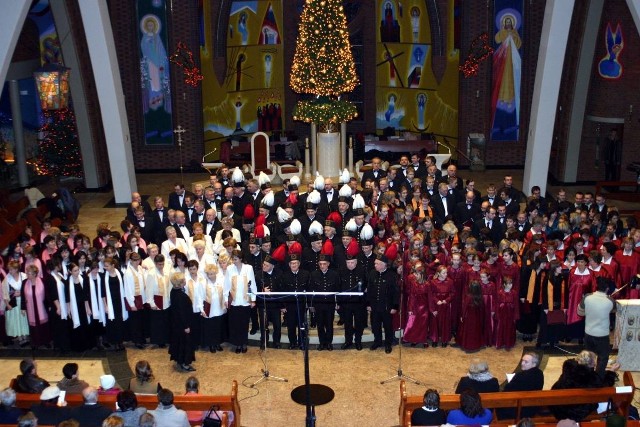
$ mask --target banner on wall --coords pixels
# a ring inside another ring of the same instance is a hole
[[[376,107],[376,128],[380,131],[391,127],[396,131],[426,132],[444,136],[453,141],[457,140],[458,130],[458,113],[459,51],[453,48],[454,44],[455,25],[449,25],[445,39],[452,42],[445,45],[451,50],[446,52],[446,68],[437,74],[433,71],[430,19],[428,9],[420,2],[416,2],[407,7],[405,2],[394,0],[377,0],[377,18],[378,30],[377,34]],[[453,13],[455,0],[450,0],[448,9]],[[453,14],[449,21],[454,22]]]
[[[283,130],[285,113],[284,98],[284,74],[282,36],[282,1],[261,0],[233,1],[230,8],[228,27],[226,69],[224,75],[217,74],[213,68],[210,45],[211,39],[207,38],[201,52],[201,59],[204,77],[203,84],[203,106],[205,133],[205,150],[209,151],[217,147],[213,141],[225,137],[259,131],[270,132]],[[210,26],[211,9],[210,2],[205,2],[203,9],[205,27]]]
[[[165,0],[137,0],[137,21],[139,29],[141,88],[144,123],[144,131],[145,145],[173,145],[172,109],[170,85],[170,70],[167,49],[168,32]]]
[[[604,36],[606,50],[605,54],[598,64],[598,72],[601,77],[608,80],[615,80],[620,78],[623,73],[623,67],[619,60],[622,51],[624,46],[624,41],[621,26],[618,22],[615,32],[612,29],[613,25],[609,22],[605,31],[605,38]]]
[[[492,115],[490,139],[494,141],[518,141],[521,106],[521,87],[522,65],[521,54],[523,22],[523,0],[494,0],[494,20],[495,26],[492,80],[492,88],[491,109]]]

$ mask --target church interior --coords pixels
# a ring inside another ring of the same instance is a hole
[[[640,218],[640,100],[638,93],[640,46],[640,3],[635,0],[188,0],[12,0],[0,15],[0,75],[4,84],[0,99],[0,245],[5,260],[16,237],[8,232],[17,220],[4,215],[33,186],[47,196],[66,188],[80,204],[76,224],[93,238],[101,222],[116,228],[127,215],[132,193],[139,193],[153,206],[154,195],[165,197],[180,183],[191,192],[222,167],[239,168],[246,178],[269,179],[274,191],[287,190],[286,181],[298,176],[301,195],[319,174],[343,185],[343,171],[360,181],[374,158],[381,158],[387,167],[399,168],[401,155],[435,155],[440,176],[452,165],[482,193],[508,175],[524,195],[519,205],[524,209],[535,185],[550,202],[562,191],[572,203],[576,194],[605,194],[609,207],[616,207],[623,218]],[[450,395],[474,358],[487,361],[493,375],[502,383],[517,368],[525,351],[540,351],[547,391],[561,374],[563,362],[583,349],[577,342],[541,349],[518,334],[515,345],[507,350],[488,347],[468,352],[457,346],[430,348],[395,345],[392,353],[338,349],[344,341],[344,327],[335,324],[335,352],[310,350],[311,381],[329,386],[336,393],[330,403],[316,407],[318,425],[398,425],[399,382],[379,383],[401,371],[421,382],[407,385],[409,394],[421,396],[428,387]],[[224,352],[197,351],[194,364],[203,394],[227,394],[233,380],[238,381],[243,426],[265,426],[308,423],[304,407],[291,400],[291,390],[305,384],[303,350],[259,349],[259,335],[251,335],[248,354],[234,354],[232,345],[224,344]],[[57,381],[66,358],[79,362],[83,380],[95,383],[100,375],[110,372],[124,389],[138,360],[149,360],[159,383],[181,395],[187,375],[170,364],[166,349],[153,347],[143,349],[127,344],[124,352],[92,350],[75,354],[11,346],[0,348],[0,378],[7,385],[18,372],[19,360],[29,356],[42,361],[39,374],[51,382]],[[323,26],[317,23],[327,5],[338,8],[337,20]],[[336,25],[347,50],[329,51]],[[249,386],[267,371],[288,381],[267,380],[253,387]],[[363,341],[373,342],[373,333],[367,327]],[[640,408],[637,395],[631,404]]]

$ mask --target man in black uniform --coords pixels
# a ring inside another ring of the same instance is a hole
[[[326,349],[332,352],[333,330],[333,326],[335,307],[335,295],[328,296],[315,296],[313,299],[313,306],[315,313],[319,339],[319,343],[318,350]],[[309,287],[311,291],[318,292],[338,292],[340,288],[340,280],[338,272],[333,269],[329,269],[331,259],[329,255],[320,254],[318,264],[319,269],[315,271],[311,272]]]
[[[288,329],[289,349],[295,349],[299,346],[301,348],[304,346],[302,333],[298,334],[299,327],[304,324],[305,308],[305,298],[300,296],[290,296],[285,299],[285,308],[287,328]],[[277,290],[280,292],[302,292],[307,290],[310,274],[306,271],[301,269],[301,260],[299,255],[295,254],[289,254],[288,259],[289,271],[284,272],[280,278],[280,282]]]
[[[383,255],[377,255],[374,264],[375,269],[369,272],[367,283],[368,288],[367,293],[367,309],[371,314],[371,320],[372,330],[374,334],[374,342],[370,348],[371,350],[375,350],[382,345],[382,328],[384,328],[385,340],[385,353],[391,353],[393,340],[392,315],[396,313],[398,308],[398,299],[397,274],[393,271],[387,268],[390,261]]]
[[[343,316],[345,328],[345,342],[341,348],[348,349],[353,345],[354,332],[355,334],[355,346],[358,351],[362,350],[362,337],[366,322],[366,309],[363,296],[343,296],[338,299],[338,305],[343,311]],[[341,292],[364,292],[366,288],[366,277],[364,269],[359,265],[358,258],[348,254],[346,257],[346,266],[340,270]]]
[[[266,344],[269,340],[269,336],[268,325],[270,321],[273,325],[273,334],[272,336],[273,348],[280,349],[281,329],[281,303],[274,301],[268,301],[264,298],[263,301],[258,303],[258,310],[260,321],[260,348],[264,349]],[[268,292],[275,291],[281,275],[281,271],[275,268],[277,261],[266,254],[262,264],[262,289],[259,285],[257,288],[259,292]]]
[[[256,239],[255,237],[251,237],[248,242],[248,255],[245,251],[245,263],[251,265],[253,269],[257,289],[262,287],[262,265],[264,257],[267,254],[261,250],[261,244],[260,239]],[[254,305],[251,309],[251,326],[250,335],[255,334],[259,328],[259,322],[257,305]]]

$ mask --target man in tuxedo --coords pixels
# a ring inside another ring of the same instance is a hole
[[[187,193],[185,189],[184,184],[174,184],[174,192],[169,194],[169,209],[180,210],[185,210],[185,203],[184,199]]]
[[[424,178],[427,174],[427,169],[426,164],[422,161],[419,153],[413,153],[411,156],[411,166],[413,166],[415,173],[415,177],[420,179]]]
[[[480,212],[480,205],[475,202],[475,194],[471,191],[467,191],[465,195],[465,201],[459,202],[456,206],[454,216],[454,220],[456,225],[459,230],[462,230],[465,226],[471,229],[471,225]]]
[[[245,183],[243,182],[233,183],[233,210],[240,218],[243,214],[246,206],[254,202],[253,198],[246,190]]]
[[[209,235],[213,241],[214,240],[217,232],[222,229],[222,226],[219,220],[218,221],[216,210],[212,208],[210,208],[205,211],[205,222],[203,222],[204,230],[204,234]]]
[[[513,177],[510,175],[505,175],[503,179],[503,187],[508,193],[510,198],[517,203],[521,202],[520,201],[523,197],[523,193],[519,190],[513,187]]]
[[[507,188],[502,188],[499,193],[501,201],[499,203],[505,206],[506,215],[508,216],[512,215],[516,216],[520,210],[519,202],[511,197],[510,192]]]
[[[448,184],[452,178],[456,180],[457,182],[457,188],[461,189],[464,185],[462,178],[460,178],[457,174],[457,167],[452,164],[447,167],[447,174],[442,176],[441,182],[444,182]]]
[[[185,205],[183,211],[185,214],[188,222],[191,222],[191,217],[192,217],[195,210],[194,202],[194,198],[192,195],[188,194],[184,197]]]
[[[169,225],[169,216],[167,210],[164,206],[164,202],[161,196],[156,196],[154,199],[154,204],[155,208],[152,212],[151,218],[152,220],[152,227],[153,231],[152,233],[153,239],[151,240],[159,246],[160,246],[163,241],[166,240],[165,228]]]
[[[474,226],[472,230],[472,234],[478,239],[480,240],[481,230],[485,228],[489,229],[489,236],[493,242],[499,242],[500,238],[500,234],[502,227],[497,223],[496,218],[496,209],[493,207],[489,207],[484,219],[474,222]]]
[[[467,191],[472,191],[474,194],[474,202],[480,205],[482,197],[481,194],[479,190],[475,189],[475,181],[472,179],[468,179],[464,182],[466,183],[465,189],[465,193]]]
[[[337,211],[338,207],[338,191],[334,188],[332,178],[326,178],[324,184],[324,189],[320,192],[321,198],[321,202],[319,208],[319,214],[325,217],[331,212]]]
[[[378,157],[374,157],[372,160],[372,169],[364,172],[361,181],[361,187],[364,188],[364,184],[367,179],[371,179],[372,181],[376,181],[382,177],[386,176],[388,174],[383,170],[381,168],[382,164],[382,160]]]
[[[135,211],[133,220],[130,222],[135,226],[140,228],[142,238],[148,243],[154,242],[154,236],[153,221],[151,216],[147,216],[144,209],[140,205]]]
[[[452,217],[455,209],[455,200],[454,196],[449,194],[449,186],[443,182],[438,185],[438,193],[434,195],[431,199],[432,210],[434,215],[434,219],[437,227],[441,227],[446,221]]]
[[[145,215],[150,215],[152,211],[152,208],[146,200],[142,200],[140,193],[136,192],[132,192],[131,196],[132,202],[136,202],[137,206],[141,206],[144,209]],[[129,207],[127,210],[127,219],[131,220],[135,216],[134,212],[136,208]]]
[[[541,215],[546,213],[548,205],[545,197],[541,197],[541,191],[540,187],[536,185],[531,188],[531,195],[527,201],[527,206],[535,205],[536,208]]]
[[[257,212],[260,205],[260,200],[261,202],[263,196],[257,179],[253,178],[247,181],[247,192],[251,198],[251,202],[254,208],[254,212]]]
[[[480,201],[488,201],[490,205],[490,206],[497,207],[499,200],[497,196],[497,192],[496,188],[494,184],[490,184],[487,188],[486,193],[487,191],[487,195],[482,197]]]
[[[186,221],[186,216],[184,212],[180,210],[177,210],[175,216],[176,220],[176,224],[173,226],[176,230],[178,238],[183,238],[186,242],[191,235],[192,231],[191,224]]]
[[[202,200],[197,200],[194,204],[194,208],[192,213],[188,220],[191,224],[198,222],[203,223],[205,219],[205,211],[206,213],[205,202]]]
[[[223,190],[227,187],[231,186],[230,171],[228,167],[229,166],[223,165],[218,169],[218,182],[220,182],[222,186],[222,190]]]

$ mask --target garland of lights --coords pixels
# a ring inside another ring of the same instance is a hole
[[[331,99],[326,97],[321,97],[310,101],[299,101],[296,106],[293,113],[293,119],[310,123],[340,123],[351,120],[358,116],[356,106],[348,101]]]
[[[463,74],[465,78],[477,75],[480,64],[484,61],[493,53],[494,49],[489,43],[489,37],[486,32],[481,34],[473,40],[470,46],[469,52],[464,63],[458,67]]]
[[[173,63],[181,67],[184,73],[184,82],[194,87],[197,87],[200,81],[204,78],[198,67],[197,67],[193,58],[193,52],[182,42],[177,42],[177,50],[170,56],[169,60]]]

